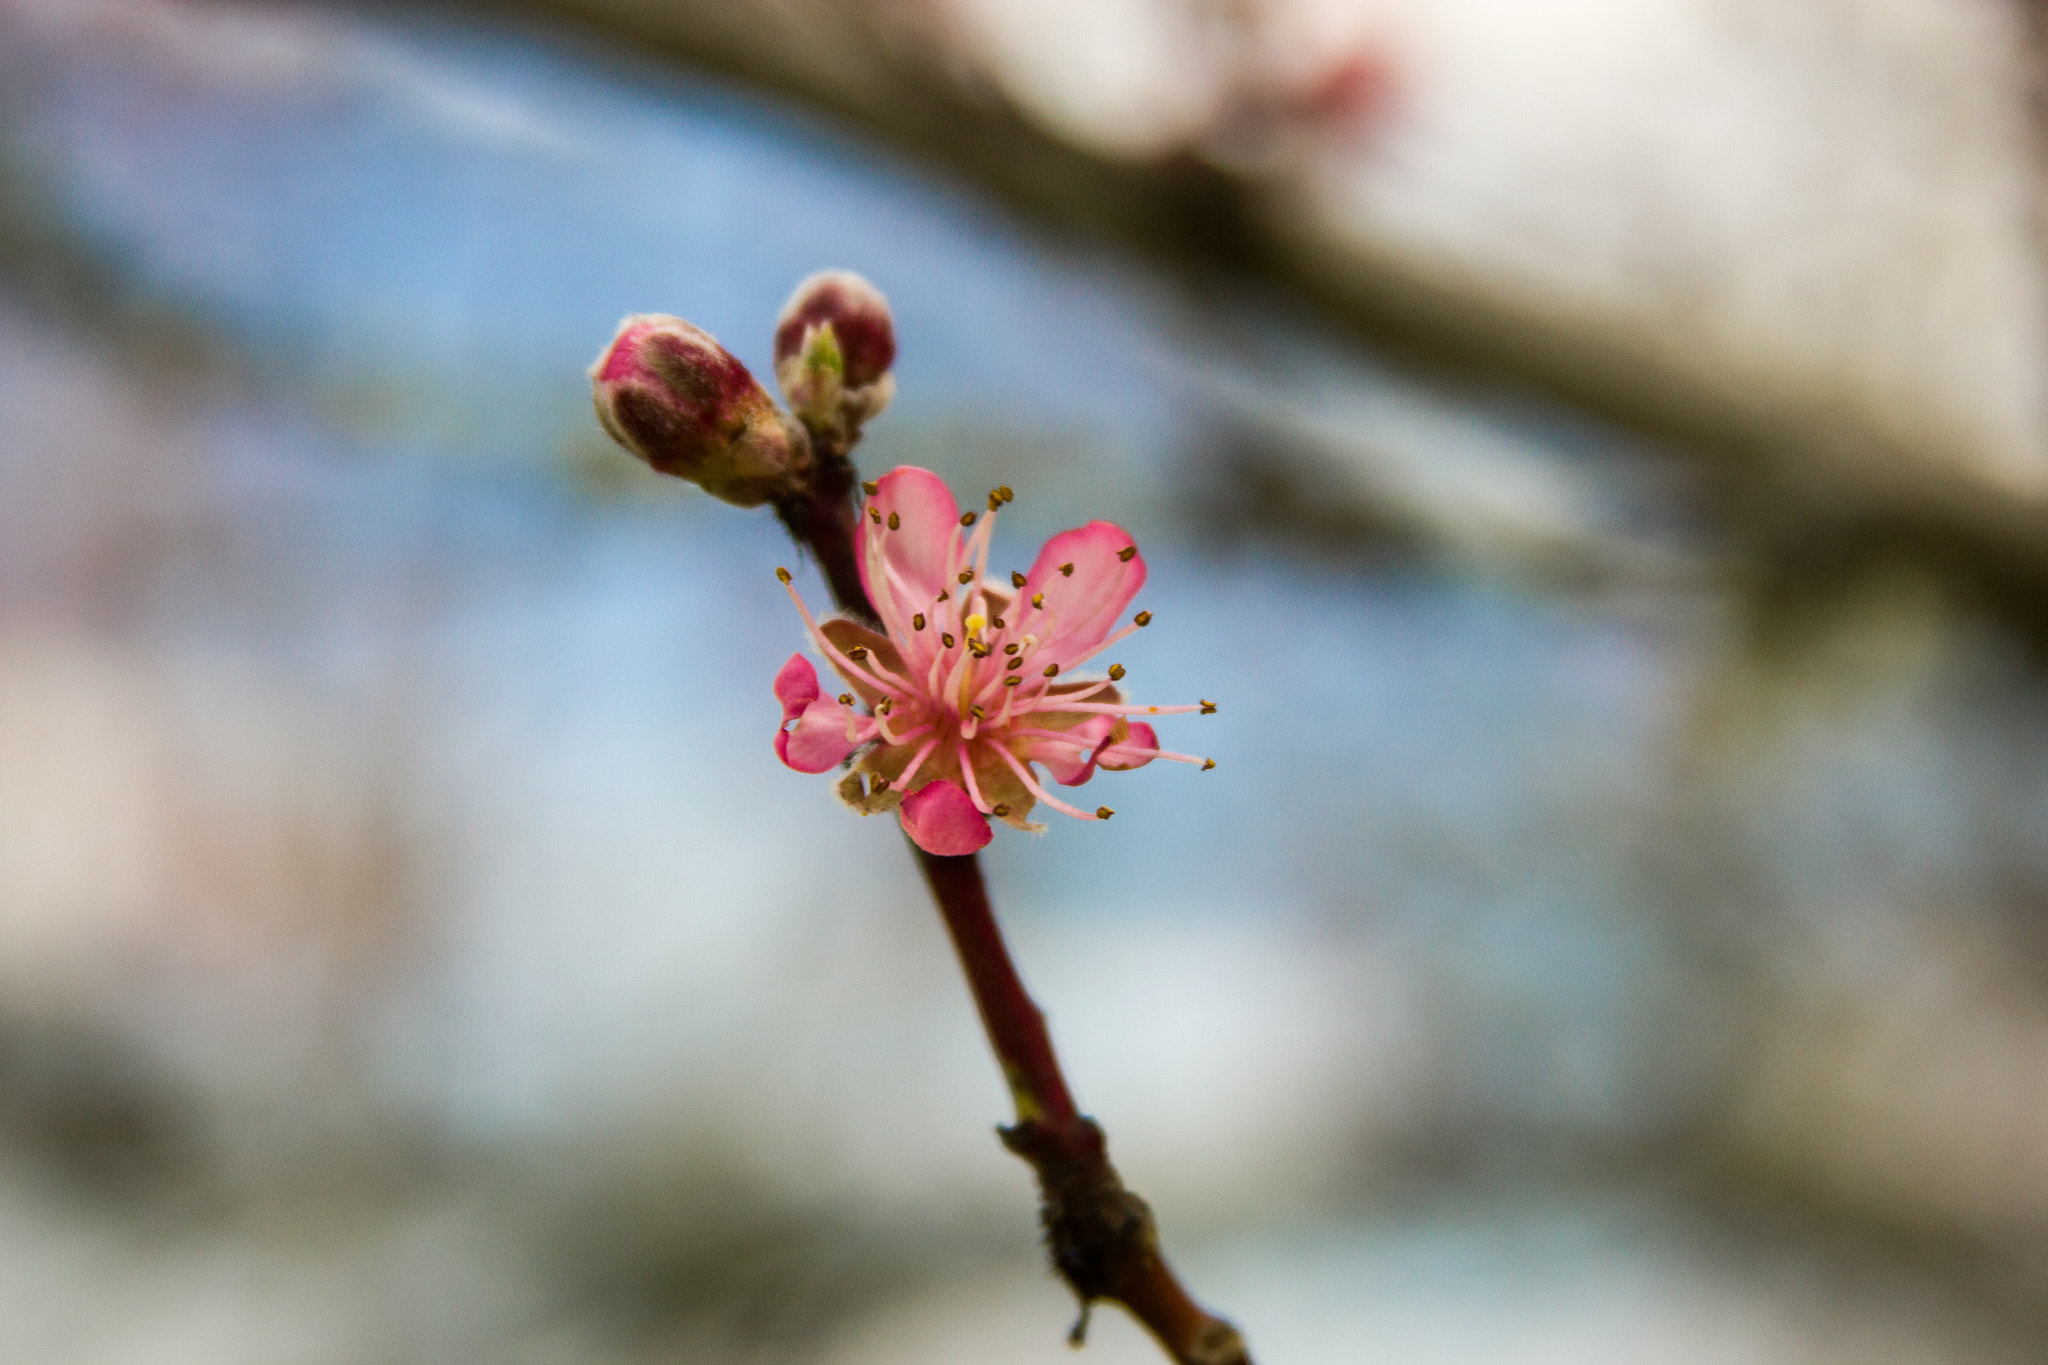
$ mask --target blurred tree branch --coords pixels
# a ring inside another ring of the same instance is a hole
[[[1336,257],[1301,239],[1253,181],[1193,155],[1126,162],[1091,153],[1034,125],[986,82],[952,64],[943,41],[915,41],[877,5],[858,0],[757,0],[747,5],[684,0],[474,0],[475,6],[576,25],[642,51],[712,69],[787,97],[980,184],[1026,216],[1059,231],[1115,242],[1164,263],[1198,293],[1233,284],[1277,290],[1398,361],[1509,389],[1533,390],[1604,417],[1694,461],[1708,474],[1710,516],[1752,563],[1765,590],[1856,576],[1863,568],[1904,558],[1925,567],[2048,646],[2048,516],[2039,499],[1976,470],[1960,433],[1903,427],[1858,395],[1733,392],[1688,369],[1683,336],[1649,345],[1479,278],[1449,276],[1392,255]]]

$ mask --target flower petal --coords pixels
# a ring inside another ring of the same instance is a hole
[[[836,700],[822,698],[809,704],[803,711],[795,729],[778,731],[775,746],[778,755],[786,765],[799,772],[822,773],[838,765],[856,748],[874,735],[876,726],[872,718],[858,716]]]
[[[1110,746],[1102,752],[1098,759],[1099,767],[1109,771],[1126,771],[1144,766],[1154,760],[1151,752],[1132,752],[1136,750],[1152,751],[1160,748],[1157,733],[1148,723],[1130,721],[1128,737]]]
[[[900,811],[901,822],[913,841],[926,852],[941,856],[957,856],[975,852],[991,841],[992,832],[986,818],[976,808],[963,789],[950,781],[933,781],[904,799]]]
[[[1104,715],[1090,715],[1069,726],[1061,726],[1072,738],[1056,740],[1035,738],[1020,756],[1040,765],[1061,785],[1076,786],[1086,782],[1093,772],[1092,757],[1096,748],[1109,734],[1116,718]]]
[[[1022,595],[1044,594],[1043,616],[1035,612],[1027,621],[1050,620],[1050,633],[1030,624],[1023,628],[1040,633],[1039,655],[1061,665],[1099,645],[1146,580],[1147,567],[1128,532],[1110,522],[1094,521],[1048,540],[1029,573]],[[1126,550],[1134,551],[1128,560],[1121,557]],[[1060,571],[1071,564],[1071,573]]]
[[[866,506],[878,512],[885,528],[891,516],[898,517],[897,529],[878,531],[881,554],[909,591],[909,600],[900,602],[904,616],[926,610],[939,593],[952,586],[947,576],[947,557],[959,525],[959,507],[943,480],[929,470],[904,465],[883,476]],[[871,565],[868,552],[858,555],[862,584],[879,608],[885,594],[893,592],[880,565]],[[875,525],[864,510],[864,535]]]
[[[802,714],[803,710],[822,694],[814,667],[801,653],[792,655],[774,678],[773,690],[783,709],[784,724]]]

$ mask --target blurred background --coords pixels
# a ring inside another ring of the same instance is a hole
[[[2048,266],[2043,233],[2048,15],[2028,0],[515,0],[447,7],[0,0],[0,1359],[36,1365],[1058,1361],[1073,1307],[1037,1250],[1028,1172],[992,1138],[1007,1100],[894,822],[858,820],[771,756],[773,669],[802,639],[770,570],[792,555],[777,525],[646,473],[598,433],[583,371],[625,312],[674,311],[708,327],[764,376],[774,310],[812,269],[858,268],[895,302],[901,395],[858,454],[1018,491],[997,552],[1021,566],[1044,534],[1101,515],[1145,543],[1158,622],[1123,656],[1143,697],[1224,703],[1168,734],[1221,766],[1111,778],[1117,822],[999,839],[987,859],[999,907],[1072,1072],[1190,1283],[1280,1362],[2023,1362],[2048,1353]],[[1136,1328],[1100,1314],[1084,1360],[1156,1360]]]

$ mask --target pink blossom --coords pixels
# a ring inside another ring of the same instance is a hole
[[[1146,565],[1126,531],[1098,520],[1050,539],[1029,571],[1002,582],[986,577],[991,530],[1008,489],[991,494],[988,513],[963,515],[943,481],[926,469],[902,466],[866,488],[858,569],[884,631],[840,615],[816,621],[792,585],[789,590],[817,646],[850,689],[834,698],[822,693],[814,666],[799,653],[785,662],[773,685],[784,714],[775,740],[778,757],[795,770],[819,774],[855,757],[838,790],[864,814],[895,809],[917,845],[935,854],[968,854],[989,842],[991,814],[1020,829],[1043,830],[1027,818],[1038,803],[1085,821],[1109,819],[1110,807],[1082,810],[1047,791],[1037,769],[1061,786],[1080,786],[1099,769],[1122,772],[1161,758],[1213,768],[1213,760],[1162,750],[1152,726],[1132,717],[1215,711],[1214,705],[1130,706],[1116,686],[1124,670],[1083,677],[1074,671],[1151,621],[1146,611],[1118,629],[1116,624],[1146,580]]]

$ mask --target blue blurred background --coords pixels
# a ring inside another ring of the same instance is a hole
[[[1012,484],[997,557],[1025,564],[1044,535],[1099,515],[1145,543],[1157,623],[1122,656],[1144,696],[1224,703],[1166,733],[1221,766],[1109,777],[1118,821],[998,839],[986,858],[999,908],[1072,1073],[1194,1288],[1243,1324],[1261,1362],[2022,1362],[2048,1349],[2048,441],[2035,10],[2017,3],[1498,2],[823,0],[582,0],[430,10],[158,0],[0,2],[0,1359],[38,1364],[1063,1360],[1071,1305],[1041,1264],[1027,1171],[993,1140],[1007,1100],[894,822],[859,820],[773,758],[771,676],[802,635],[770,570],[792,555],[778,525],[647,473],[597,431],[583,370],[626,312],[682,313],[766,375],[772,317],[795,280],[826,265],[863,271],[895,305],[899,398],[858,451],[865,470],[922,463],[963,489]],[[1135,1327],[1102,1314],[1087,1359],[1156,1359]]]

